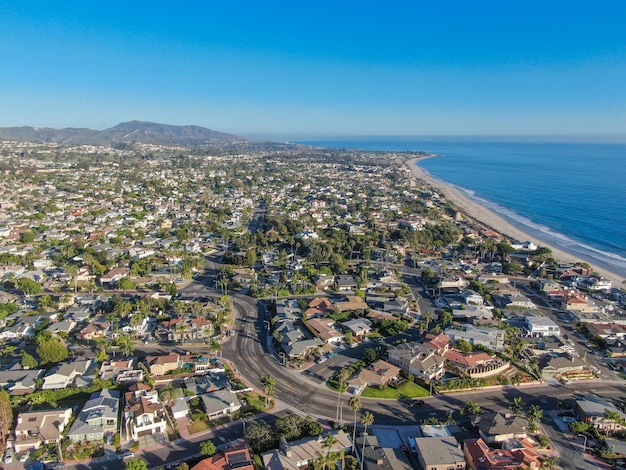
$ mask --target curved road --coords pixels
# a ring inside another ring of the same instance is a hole
[[[282,367],[280,360],[268,347],[268,335],[265,326],[264,311],[257,306],[257,300],[234,293],[233,300],[237,333],[223,344],[222,356],[234,364],[242,378],[258,390],[262,390],[261,377],[264,373],[270,374],[276,381],[275,395],[281,401],[304,413],[327,419],[335,419],[338,394],[309,380],[301,372]],[[625,388],[622,382],[591,381],[564,386],[558,383],[521,386],[500,387],[425,398],[425,406],[408,408],[403,401],[361,398],[362,408],[373,412],[376,424],[401,424],[432,416],[443,417],[447,411],[457,411],[463,408],[467,401],[477,402],[484,410],[505,410],[514,397],[521,396],[527,404],[539,404],[544,410],[557,409],[559,400],[570,398],[576,393],[596,393],[610,398],[623,396]],[[351,396],[344,392],[341,398],[343,405],[343,416],[351,421],[352,413],[345,405]]]

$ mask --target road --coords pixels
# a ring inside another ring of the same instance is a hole
[[[256,300],[239,294],[232,294],[235,315],[236,335],[225,341],[221,355],[235,366],[237,372],[245,381],[258,390],[262,390],[261,376],[268,372],[276,381],[275,395],[278,400],[301,413],[332,420],[336,419],[338,398],[336,392],[331,391],[324,384],[309,378],[300,371],[283,366],[279,357],[271,350],[268,332],[265,327],[265,313]],[[402,424],[436,415],[443,417],[447,411],[456,411],[462,409],[467,401],[474,401],[487,410],[505,410],[514,397],[521,396],[527,404],[540,404],[545,410],[556,409],[558,399],[570,398],[574,392],[588,393],[593,391],[607,397],[617,397],[624,393],[623,382],[590,381],[565,386],[553,383],[528,386],[508,387],[445,395],[426,398],[424,406],[417,408],[407,408],[404,403],[398,401],[361,398],[362,406],[373,413],[377,424]],[[200,285],[187,287],[195,292],[217,295],[217,291]],[[342,394],[343,416],[350,416],[351,412],[347,408],[348,394]],[[354,354],[353,350],[347,350],[347,354]]]

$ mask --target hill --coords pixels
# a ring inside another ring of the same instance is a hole
[[[197,146],[219,143],[248,142],[248,139],[193,125],[179,126],[140,121],[131,121],[122,123],[110,128],[101,131],[83,128],[66,128],[62,129],[29,127],[10,127],[0,128],[0,139],[49,143],[56,143],[68,145],[85,144],[112,146],[121,143],[139,142],[170,145]]]

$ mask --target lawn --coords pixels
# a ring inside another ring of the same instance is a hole
[[[189,434],[194,434],[209,429],[210,427],[206,422],[200,419],[196,419],[188,426],[188,430]]]
[[[406,382],[404,385],[396,389],[388,386],[386,386],[382,391],[375,387],[368,387],[362,392],[361,396],[371,398],[401,399],[406,398],[412,398],[425,397],[429,396],[428,390],[412,382]]]

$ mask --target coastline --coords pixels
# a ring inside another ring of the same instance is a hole
[[[436,189],[452,203],[457,206],[461,213],[477,221],[511,239],[519,241],[532,241],[538,245],[547,247],[551,249],[554,257],[559,261],[568,263],[583,262],[588,263],[593,271],[613,281],[614,287],[620,287],[626,275],[616,272],[609,266],[590,257],[586,257],[571,252],[545,240],[541,235],[531,234],[512,223],[493,211],[473,200],[451,185],[434,177],[419,166],[418,162],[424,159],[433,157],[433,155],[407,160],[405,163],[416,178],[423,181],[428,185]]]

